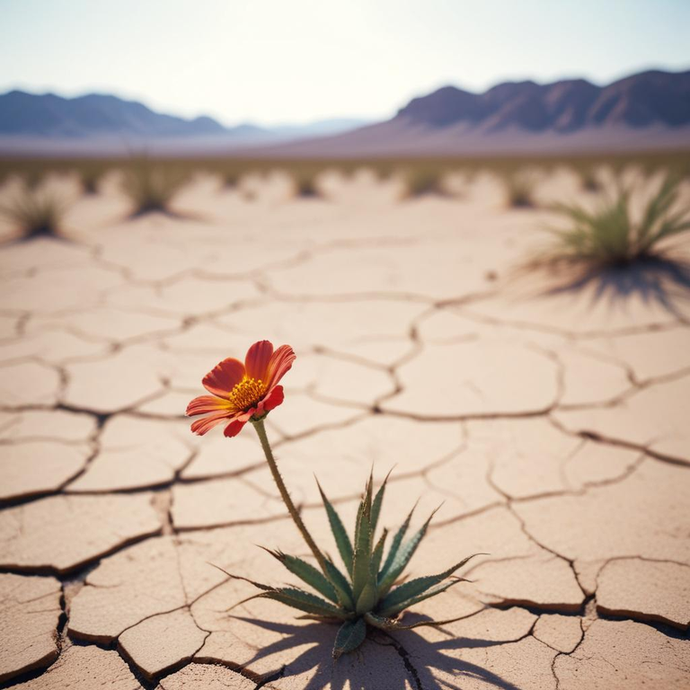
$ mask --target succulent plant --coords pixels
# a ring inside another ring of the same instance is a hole
[[[233,608],[255,598],[271,599],[303,612],[303,618],[340,623],[333,650],[334,659],[357,649],[365,639],[369,627],[385,630],[408,629],[425,625],[439,625],[450,621],[423,621],[405,626],[397,620],[403,611],[424,600],[438,595],[464,579],[453,575],[475,555],[463,559],[441,573],[401,582],[401,576],[425,535],[433,515],[409,538],[405,539],[414,508],[392,538],[390,547],[384,551],[388,532],[384,528],[377,540],[376,534],[388,477],[373,497],[373,474],[369,477],[357,514],[353,541],[351,541],[336,510],[319,487],[332,533],[345,568],[344,573],[315,542],[291,498],[272,452],[264,424],[265,417],[284,402],[284,392],[280,381],[290,369],[296,357],[290,345],[282,345],[275,350],[269,340],[255,342],[248,350],[244,362],[227,357],[204,377],[202,384],[211,395],[201,395],[187,405],[187,415],[202,417],[192,423],[191,431],[203,436],[217,425],[225,424],[224,435],[231,438],[237,436],[249,421],[255,428],[275,483],[292,519],[315,558],[318,568],[302,559],[276,550],[265,549],[317,594],[294,586],[274,587],[219,569],[230,577],[252,583],[260,592],[235,604]]]
[[[340,516],[319,485],[329,522],[344,568],[340,569],[328,555],[323,554],[323,571],[302,559],[276,550],[264,549],[318,594],[293,586],[274,587],[243,577],[226,573],[231,577],[249,582],[261,592],[239,602],[235,606],[256,598],[271,599],[303,612],[301,618],[340,623],[332,653],[335,659],[358,648],[366,638],[368,627],[386,630],[407,630],[415,627],[441,625],[451,621],[424,620],[405,626],[398,618],[404,611],[426,599],[434,597],[466,579],[453,575],[478,553],[464,558],[440,573],[400,582],[404,571],[426,533],[434,512],[419,529],[406,539],[414,508],[394,535],[386,552],[387,530],[383,528],[377,540],[376,533],[386,487],[386,480],[373,496],[373,478],[370,476],[358,508],[353,541],[349,538]]]

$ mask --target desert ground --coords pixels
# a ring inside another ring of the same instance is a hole
[[[533,208],[506,208],[500,181],[487,171],[449,181],[452,193],[402,199],[400,180],[362,169],[349,176],[326,170],[316,198],[295,198],[287,175],[249,176],[234,190],[201,172],[175,196],[171,212],[132,216],[113,172],[94,195],[82,195],[72,177],[46,180],[69,204],[62,237],[18,241],[10,224],[2,223],[0,308],[0,686],[26,689],[198,690],[385,690],[389,689],[650,690],[690,688],[690,283],[680,264],[584,275],[523,269],[547,237],[553,200],[591,202],[572,170],[558,165],[539,177]],[[312,532],[334,553],[314,474],[350,524],[370,468],[379,483],[392,468],[382,521],[391,528],[399,525],[417,499],[416,525],[441,506],[412,564],[412,575],[437,573],[464,556],[484,551],[460,573],[469,580],[411,610],[403,620],[460,618],[446,625],[371,636],[356,653],[332,661],[335,626],[297,618],[293,610],[261,598],[226,611],[255,590],[212,566],[266,582],[282,583],[292,578],[261,546],[309,557],[280,500],[251,427],[229,440],[218,427],[202,438],[192,435],[184,412],[210,368],[228,356],[242,358],[251,343],[263,339],[294,346],[298,358],[285,379],[285,402],[268,416],[267,425],[284,477]],[[19,182],[7,179],[0,197],[11,198]]]

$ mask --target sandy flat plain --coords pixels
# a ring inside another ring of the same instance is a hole
[[[252,199],[201,176],[177,197],[174,215],[153,214],[129,219],[127,203],[110,183],[98,195],[80,198],[69,182],[53,181],[72,202],[65,225],[66,240],[8,241],[0,247],[0,683],[28,690],[331,689],[665,690],[690,687],[690,301],[686,278],[665,267],[578,280],[566,274],[523,273],[518,267],[545,239],[543,228],[554,220],[545,209],[506,210],[496,180],[482,174],[457,197],[401,200],[395,181],[377,182],[364,171],[346,182],[331,174],[322,180],[325,198],[293,200],[283,178],[250,182]],[[461,619],[445,626],[371,637],[357,653],[333,663],[330,654],[336,628],[299,619],[278,603],[254,600],[228,614],[226,608],[253,592],[248,584],[231,580],[208,563],[271,583],[290,578],[257,544],[298,554],[306,551],[277,497],[251,429],[226,440],[218,428],[201,440],[191,434],[183,413],[205,373],[226,356],[242,356],[252,342],[265,338],[294,346],[299,359],[284,380],[287,399],[267,420],[280,465],[313,533],[329,539],[313,475],[349,517],[371,466],[378,481],[394,466],[383,523],[395,527],[419,497],[418,521],[442,502],[433,528],[412,564],[413,574],[436,573],[470,552],[489,552],[464,573],[470,580],[408,614]],[[540,202],[586,197],[568,170],[555,170],[537,188]]]

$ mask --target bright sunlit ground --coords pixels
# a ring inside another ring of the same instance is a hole
[[[527,204],[519,209],[506,205],[505,170],[457,166],[441,181],[422,183],[391,167],[382,178],[364,167],[344,174],[333,165],[303,183],[300,198],[288,172],[258,170],[225,186],[214,171],[197,171],[173,197],[168,210],[129,217],[133,208],[121,190],[122,172],[107,170],[93,194],[83,195],[76,175],[56,175],[34,184],[66,205],[59,240],[46,235],[23,242],[6,218],[0,250],[0,440],[0,605],[2,609],[0,679],[26,689],[107,687],[113,690],[203,688],[341,689],[372,688],[653,689],[689,687],[690,555],[687,508],[690,503],[690,275],[686,245],[671,237],[667,259],[601,272],[524,268],[549,242],[548,228],[564,223],[549,206],[573,200],[592,209],[604,192],[584,191],[582,170],[561,164],[527,171]],[[463,618],[444,627],[373,637],[352,657],[330,659],[335,627],[302,620],[276,602],[254,600],[228,614],[224,609],[255,592],[208,565],[272,583],[290,578],[257,544],[307,556],[280,502],[250,428],[229,440],[217,429],[202,439],[192,436],[183,412],[209,369],[226,356],[242,357],[250,343],[264,338],[292,345],[299,356],[285,379],[286,401],[268,417],[268,428],[287,483],[315,534],[330,539],[313,474],[352,522],[353,507],[372,465],[377,482],[393,467],[383,523],[395,528],[419,496],[416,524],[441,503],[430,535],[412,565],[413,575],[438,572],[471,552],[487,552],[461,574],[471,580],[416,608],[411,617]],[[628,166],[622,176],[636,187],[632,204],[641,205],[662,174]],[[9,175],[0,191],[2,205],[22,194],[19,178]],[[606,191],[615,187],[611,168],[595,170]],[[690,188],[685,180],[679,194],[688,203]]]

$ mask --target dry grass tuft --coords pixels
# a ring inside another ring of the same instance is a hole
[[[602,188],[602,183],[597,168],[590,166],[582,166],[584,167],[579,167],[577,171],[580,179],[580,183],[583,190],[589,192],[599,192]]]
[[[301,198],[316,198],[322,196],[318,183],[321,170],[302,167],[291,171],[290,172],[294,189],[295,196]]]
[[[152,212],[171,213],[170,205],[174,197],[188,181],[190,173],[189,169],[160,162],[155,164],[146,159],[139,159],[131,163],[125,171],[123,182],[123,190],[131,201],[133,206],[132,215],[141,215]]]
[[[0,206],[0,214],[11,222],[21,234],[23,239],[28,240],[40,237],[51,237],[60,238],[62,226],[67,207],[66,202],[55,194],[46,190],[33,189],[25,185],[22,190],[6,203]]]
[[[535,190],[539,181],[539,176],[536,170],[529,168],[508,172],[503,175],[504,192],[506,205],[511,208],[533,208],[537,206],[534,196]]]
[[[404,189],[402,198],[407,199],[416,198],[428,195],[447,196],[448,192],[444,186],[445,175],[446,173],[445,169],[438,167],[432,167],[414,166],[403,171],[403,179]]]
[[[84,165],[78,170],[79,179],[84,195],[93,195],[98,194],[101,181],[106,171],[104,167],[96,164]]]
[[[676,176],[667,175],[655,191],[646,190],[648,199],[639,209],[635,207],[632,188],[619,185],[613,194],[601,199],[593,212],[578,205],[559,204],[553,208],[570,224],[565,229],[551,229],[554,240],[553,246],[535,260],[535,264],[586,264],[602,266],[625,266],[649,258],[662,256],[661,242],[690,230],[690,205],[680,201],[680,181]]]

